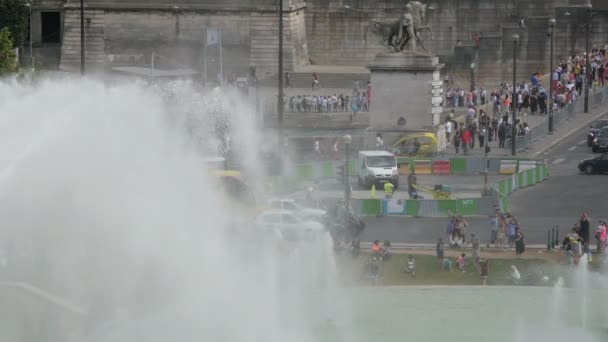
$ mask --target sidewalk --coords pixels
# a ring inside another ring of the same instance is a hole
[[[517,157],[524,158],[535,158],[564,139],[577,132],[608,112],[608,104],[601,104],[594,107],[590,107],[589,113],[576,112],[572,117],[560,125],[554,127],[554,133],[545,135],[536,140],[525,150],[517,152]],[[477,140],[473,149],[469,149],[469,154],[464,156],[461,146],[459,154],[456,154],[453,145],[448,145],[445,152],[441,155],[446,158],[460,157],[469,158],[475,158],[484,157],[484,149],[479,147],[479,141]],[[512,157],[510,141],[503,150],[498,147],[498,141],[496,140],[489,143],[491,150],[487,157]],[[531,129],[538,126],[547,124],[547,117],[543,115],[524,115],[516,117],[520,120],[529,124]],[[582,97],[577,101],[583,101]],[[461,119],[462,117],[456,118]]]

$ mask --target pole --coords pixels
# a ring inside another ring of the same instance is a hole
[[[549,92],[549,98],[547,102],[549,114],[548,125],[548,130],[549,134],[553,133],[554,126],[553,109],[553,73],[554,45],[554,29],[555,23],[551,21],[550,25],[551,29],[550,34],[550,58],[549,75],[550,79]]]
[[[223,53],[222,40],[222,36],[221,29],[218,29],[219,46],[219,50],[220,70],[220,78],[221,76],[220,84],[223,85],[223,79],[224,81],[223,72]]]
[[[84,0],[80,0],[80,46],[80,69],[81,75],[85,75],[85,34],[84,29],[85,31],[84,22]]]
[[[344,173],[345,195],[345,202],[347,207],[350,207],[351,192],[349,180],[348,168],[349,162],[350,147],[350,143],[345,143],[345,160]]]
[[[517,100],[516,85],[516,57],[517,39],[513,39],[513,81],[512,108],[512,155],[516,157],[517,151],[517,134],[516,115]]]
[[[205,86],[207,86],[208,79],[206,78],[208,77],[207,72],[207,28],[203,28],[203,45],[202,49],[203,65],[203,81]]]
[[[283,22],[283,0],[279,0],[279,33],[278,69],[278,77],[277,75],[278,83],[278,103],[277,107],[278,111],[278,135],[279,149],[281,156],[288,151],[283,151],[284,146],[283,126],[284,106],[283,102],[284,92],[283,76],[284,72],[283,67],[283,29],[284,31]]]
[[[474,69],[475,68],[471,67],[470,72],[470,91],[473,92],[474,92],[475,85],[474,84]]]
[[[588,113],[589,109],[589,95],[590,71],[590,58],[589,39],[589,35],[591,15],[591,9],[587,9],[587,18],[585,28],[586,26],[585,35],[586,62],[585,71],[585,79],[584,83],[585,87],[584,92],[585,90],[584,99],[584,113]]]
[[[32,15],[32,4],[29,4],[29,27],[30,25],[29,32],[29,55],[31,68],[32,70],[34,69],[33,48],[33,29],[32,22],[33,24]]]

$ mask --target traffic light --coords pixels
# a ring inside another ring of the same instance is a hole
[[[345,171],[346,172],[345,164],[340,165],[336,166],[336,178],[341,184],[345,184],[346,175]]]

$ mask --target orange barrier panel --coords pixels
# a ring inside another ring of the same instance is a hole
[[[450,174],[450,161],[448,160],[435,160],[433,163],[433,174],[448,175]]]
[[[414,169],[416,174],[431,174],[432,172],[432,167],[431,160],[415,160],[414,163]]]

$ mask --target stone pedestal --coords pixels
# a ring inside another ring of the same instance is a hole
[[[430,55],[419,55],[399,53],[378,54],[368,66],[371,72],[372,95],[369,134],[369,141],[372,147],[377,133],[381,133],[386,144],[392,145],[393,141],[408,133],[421,132],[430,132],[437,133],[437,128],[440,123],[440,112],[432,113],[432,82],[441,82],[440,71],[445,65],[438,62],[438,58]],[[435,97],[443,97],[443,93],[436,93]],[[441,140],[445,145],[445,139]]]

